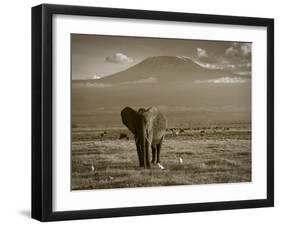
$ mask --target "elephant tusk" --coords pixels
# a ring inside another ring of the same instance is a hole
[[[150,146],[152,142],[151,143],[147,136],[145,136],[145,138],[149,144]],[[138,144],[138,143],[140,139],[137,137],[135,139],[136,144]]]
[[[148,137],[145,137],[145,138],[151,147],[151,143],[148,138]]]

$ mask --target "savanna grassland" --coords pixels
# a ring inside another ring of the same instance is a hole
[[[151,169],[140,169],[138,165],[138,159],[134,139],[127,129],[123,128],[100,129],[86,128],[72,128],[72,174],[71,189],[74,190],[115,188],[132,187],[142,187],[176,185],[208,184],[217,183],[224,183],[247,182],[251,182],[251,128],[250,124],[236,126],[223,126],[184,128],[184,132],[179,133],[179,128],[175,128],[172,133],[171,127],[167,132],[161,151],[161,163],[166,169],[161,169],[156,165],[151,165]],[[125,139],[119,139],[120,133],[125,133],[129,136],[129,140]]]

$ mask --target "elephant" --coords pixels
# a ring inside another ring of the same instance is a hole
[[[130,130],[134,136],[138,155],[139,162],[139,166],[145,168],[150,168],[149,148],[151,147],[152,151],[152,163],[155,164],[155,163],[160,164],[160,153],[165,134],[166,129],[168,123],[166,117],[155,107],[151,107],[147,109],[141,108],[137,111],[136,111],[129,107],[125,107],[121,112],[121,116],[123,124]]]
[[[129,136],[125,133],[120,133],[119,139],[122,140],[120,139],[124,139],[129,140]]]

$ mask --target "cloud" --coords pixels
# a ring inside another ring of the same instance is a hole
[[[207,54],[206,50],[205,50],[201,48],[197,48],[197,55],[195,58],[191,59],[200,66],[204,68],[215,70],[219,69],[222,70],[226,70],[234,73],[238,70],[243,71],[241,70],[249,71],[251,66],[251,55],[252,47],[250,43],[245,43],[233,42],[226,48],[223,54],[218,55],[214,55],[214,53]],[[180,58],[184,59],[183,57]]]
[[[206,50],[201,48],[199,48],[195,49],[197,50],[197,56],[199,59],[202,58],[207,58],[208,56],[207,51]]]
[[[221,78],[205,80],[197,80],[193,82],[199,84],[206,83],[223,84],[232,84],[241,83],[245,83],[249,81],[249,79],[247,79],[239,77],[221,77]]]
[[[225,54],[227,57],[234,58],[239,58],[248,57],[251,53],[251,44],[247,43],[237,44],[239,43],[233,43],[232,45],[225,50]]]
[[[251,75],[251,71],[238,71],[234,73],[241,76],[250,76]]]
[[[195,60],[193,60],[195,63],[204,68],[215,70],[218,69],[223,69],[226,68],[222,65],[213,63],[208,63]]]
[[[92,79],[100,79],[102,77],[95,75],[94,76],[93,74]]]
[[[176,56],[177,58],[182,60],[185,61],[194,60],[190,57],[186,56],[182,55],[184,56]]]
[[[108,83],[92,83],[88,82],[87,84],[86,82],[86,87],[103,88],[112,87],[112,84]]]
[[[193,60],[195,63],[204,68],[210,69],[213,70],[218,70],[216,69],[225,70],[223,69],[231,70],[241,67],[245,67],[249,65],[250,64],[232,64],[228,61],[223,60],[217,63],[209,63],[201,61]]]
[[[238,64],[237,67],[241,68],[246,67],[247,68],[251,67],[251,63],[250,62],[246,63]]]
[[[128,63],[133,62],[133,59],[129,57],[122,53],[113,53],[115,54],[106,57],[106,61],[112,63]]]
[[[200,106],[196,107],[184,106],[169,106],[159,105],[161,106],[156,106],[160,111],[165,112],[200,112],[204,111],[213,112],[241,112],[250,111],[251,109],[250,105],[249,107],[231,105],[219,106]]]
[[[232,46],[228,48],[225,50],[225,55],[229,57],[235,57],[239,55],[239,51],[236,47]]]
[[[246,56],[250,54],[251,52],[251,45],[249,44],[245,44],[240,47],[242,55]]]
[[[133,81],[129,81],[119,83],[122,85],[140,84],[149,84],[156,83],[157,81],[157,79],[153,77],[148,77],[150,78]]]

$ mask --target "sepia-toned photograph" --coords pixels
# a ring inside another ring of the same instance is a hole
[[[71,74],[72,78],[71,91],[71,190],[126,188],[169,186],[251,182],[252,165],[251,144],[251,71],[252,44],[244,42],[140,37],[113,36],[85,34],[71,34]]]

